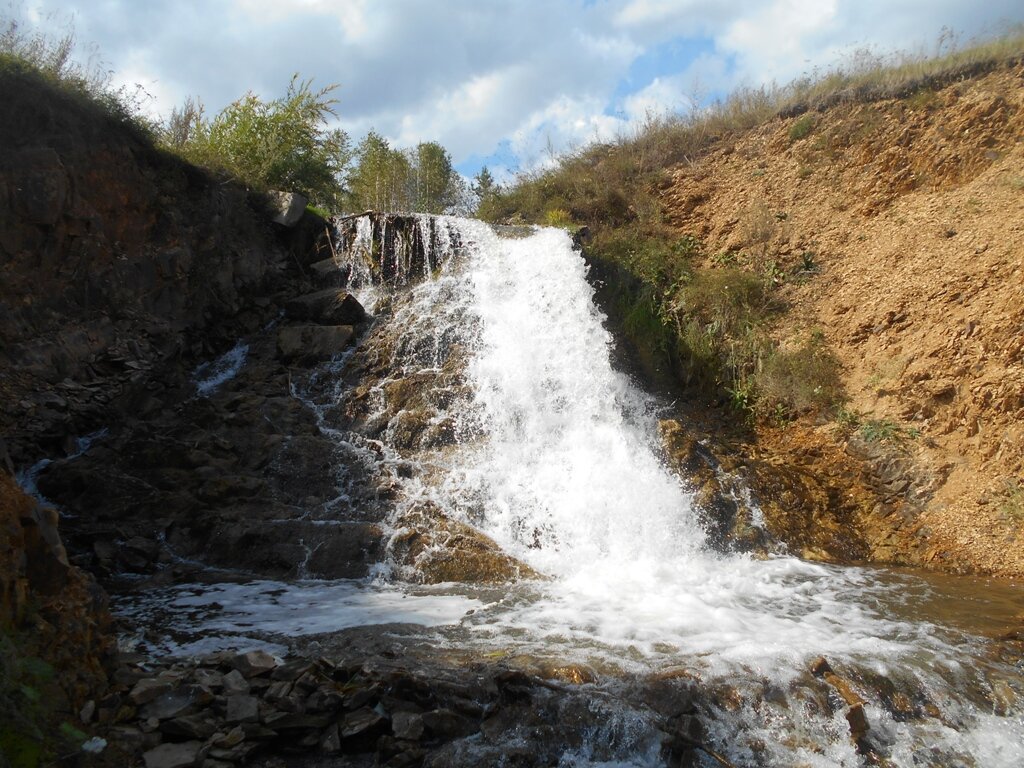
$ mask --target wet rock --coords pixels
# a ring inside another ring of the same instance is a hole
[[[354,336],[354,328],[349,325],[340,325],[336,326],[299,326],[282,328],[278,333],[277,340],[278,358],[287,363],[305,365],[328,359],[338,354],[347,346]]]
[[[198,762],[202,745],[198,740],[173,744],[163,744],[143,754],[145,768],[189,768]]]
[[[538,574],[525,564],[507,555],[490,538],[466,525],[448,518],[436,505],[427,503],[419,505],[402,517],[398,524],[406,529],[392,540],[392,555],[413,570],[418,579],[429,584],[456,581],[483,583],[505,583],[524,578],[539,578]]]
[[[471,720],[449,709],[437,709],[422,714],[421,719],[422,723],[432,736],[441,740],[449,740],[466,736],[479,730],[478,724]]]
[[[232,661],[232,666],[246,678],[250,678],[266,674],[274,670],[278,665],[278,661],[266,651],[256,650],[237,655]]]
[[[299,321],[306,321],[326,326],[355,326],[365,321],[367,317],[365,310],[355,297],[346,291],[331,288],[295,298],[285,304],[285,311],[288,318]]]
[[[345,715],[339,724],[341,738],[347,740],[364,740],[383,731],[386,727],[388,721],[386,717],[374,709],[363,707]]]
[[[424,725],[423,718],[418,714],[410,712],[401,712],[395,712],[392,716],[392,730],[396,738],[414,741],[418,740],[422,737],[424,730]]]
[[[257,697],[243,694],[237,694],[228,697],[226,701],[226,711],[225,720],[229,723],[255,723],[259,721],[259,700]]]
[[[250,690],[250,684],[239,670],[235,669],[222,676],[222,683],[225,695],[248,694]]]
[[[173,686],[168,682],[155,679],[142,679],[136,684],[129,694],[129,696],[134,703],[140,706],[148,703],[160,696],[169,693]]]

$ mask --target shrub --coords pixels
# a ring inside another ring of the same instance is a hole
[[[832,409],[844,399],[839,363],[834,354],[820,342],[809,341],[794,350],[779,349],[765,359],[761,368],[755,376],[760,408],[769,410],[781,407],[789,414],[800,414],[822,412]]]
[[[815,121],[813,115],[805,114],[794,121],[789,130],[788,134],[790,143],[804,138],[810,134],[814,127]]]
[[[1013,522],[1020,523],[1024,522],[1024,486],[1019,481],[1011,479],[1007,479],[1003,484],[1001,501],[999,507],[1000,511]]]
[[[347,135],[340,129],[327,129],[327,119],[335,114],[333,107],[336,102],[330,95],[337,86],[333,85],[314,91],[311,82],[293,75],[284,98],[266,102],[250,92],[224,109],[210,121],[205,120],[202,106],[190,101],[172,117],[161,135],[166,146],[193,162],[223,171],[256,188],[277,188],[302,192],[316,205],[329,208],[338,208],[343,190],[339,179],[352,154]]]
[[[575,226],[569,212],[562,208],[553,208],[546,211],[544,217],[544,224],[551,227],[570,228]]]

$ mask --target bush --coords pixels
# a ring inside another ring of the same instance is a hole
[[[351,157],[348,137],[342,130],[327,130],[327,118],[334,115],[333,85],[314,92],[311,81],[291,78],[286,96],[267,103],[251,92],[227,107],[211,120],[205,118],[202,105],[190,100],[174,113],[162,132],[163,144],[194,163],[222,171],[256,188],[293,190],[305,194],[315,205],[330,209],[338,209],[343,192],[340,178]]]
[[[834,354],[821,343],[810,341],[793,350],[780,349],[766,358],[754,378],[759,400],[759,408],[765,411],[781,410],[794,415],[829,411],[843,401],[843,391],[839,363]]]
[[[809,115],[804,115],[793,122],[788,133],[790,141],[793,142],[804,138],[810,134],[814,127],[815,122],[813,116]]]

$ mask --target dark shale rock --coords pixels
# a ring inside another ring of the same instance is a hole
[[[353,338],[354,330],[351,325],[339,325],[337,326],[299,326],[283,328],[278,332],[277,341],[278,355],[281,360],[288,363],[308,365],[312,363],[330,358],[340,353]]]
[[[306,321],[328,326],[350,325],[354,326],[364,322],[367,318],[365,310],[355,297],[343,290],[331,288],[295,298],[285,303],[285,311],[288,318],[298,321]]]
[[[264,675],[273,671],[278,665],[278,661],[266,651],[256,650],[237,655],[232,661],[232,666],[245,677],[249,678]]]
[[[147,752],[143,756],[146,768],[189,768],[197,763],[203,744],[197,740],[172,744],[163,744]]]

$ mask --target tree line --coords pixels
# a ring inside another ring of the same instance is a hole
[[[162,145],[196,164],[224,172],[254,187],[291,190],[305,194],[314,206],[333,212],[370,210],[473,213],[482,199],[497,193],[497,186],[486,167],[469,185],[453,167],[449,152],[437,142],[422,142],[409,149],[393,148],[385,138],[373,130],[354,147],[344,130],[329,127],[338,101],[331,96],[337,85],[314,90],[311,82],[295,75],[283,97],[268,102],[250,92],[210,118],[199,100],[189,99],[156,129]]]

